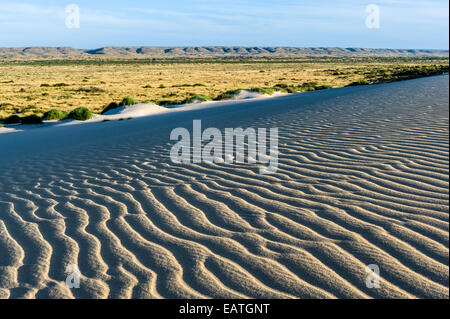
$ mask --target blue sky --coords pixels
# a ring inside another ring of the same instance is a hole
[[[112,45],[121,46],[206,46],[213,45],[236,46],[307,46],[390,48],[409,48],[448,49],[449,24],[448,1],[440,0],[352,0],[344,1],[336,0],[308,1],[280,0],[276,1],[258,0],[200,0],[182,1],[178,0],[156,1],[131,0],[127,1],[84,0],[60,1],[23,1],[0,0],[0,47],[48,46],[71,46],[77,48],[95,48]],[[65,7],[73,3],[80,7],[80,29],[68,29],[65,25],[66,16]],[[365,22],[367,15],[365,9],[368,4],[377,4],[380,9],[380,28],[367,28]]]

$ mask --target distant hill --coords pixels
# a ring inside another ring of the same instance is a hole
[[[37,47],[15,48],[0,48],[0,56],[6,57],[23,56],[38,56],[47,57],[70,56],[120,56],[166,58],[211,57],[272,57],[276,58],[285,57],[322,57],[326,56],[335,57],[362,57],[366,56],[395,57],[449,57],[449,50],[400,49],[379,49],[357,48],[337,48],[319,47],[313,48],[291,47],[225,47],[219,46],[197,47],[147,47],[106,47],[95,49],[75,49],[71,47]]]

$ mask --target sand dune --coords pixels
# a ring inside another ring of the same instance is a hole
[[[46,128],[0,135],[0,297],[9,298],[449,298],[449,289],[448,76],[439,76],[383,85],[344,88],[282,96],[275,98],[213,104],[130,120]],[[274,175],[260,175],[257,164],[172,164],[169,158],[171,130],[176,127],[192,128],[192,119],[202,119],[204,127],[279,127],[279,169]],[[77,264],[81,272],[80,289],[69,289],[65,284],[67,264]],[[368,264],[379,265],[381,277],[380,288],[367,288],[366,282]]]

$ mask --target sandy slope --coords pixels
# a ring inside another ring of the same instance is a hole
[[[0,135],[0,297],[176,298],[229,297],[284,298],[348,298],[449,297],[448,148],[448,76],[442,76],[390,84],[311,92],[263,100],[227,103],[131,120],[47,128]],[[256,165],[203,164],[175,165],[169,161],[170,131],[177,126],[191,128],[193,119],[203,119],[203,127],[280,127],[280,166],[276,175],[260,176]],[[66,264],[77,264],[82,272],[81,288],[70,290],[64,285]],[[367,264],[377,264],[381,271],[381,288],[369,289],[365,284]]]

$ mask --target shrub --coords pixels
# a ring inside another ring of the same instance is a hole
[[[80,88],[74,91],[78,92],[93,93],[101,93],[106,91],[102,89],[97,87],[92,87],[90,88]]]
[[[0,128],[4,127],[3,126],[0,122]]]
[[[332,88],[332,86],[330,85],[320,85],[318,86],[317,87],[316,85],[315,90],[322,90]]]
[[[64,83],[57,83],[52,86],[54,87],[63,87],[70,86],[68,84]]]
[[[273,94],[276,92],[276,89],[272,88],[253,88],[249,91],[256,92],[262,94],[272,95]]]
[[[288,93],[292,93],[308,91],[310,89],[309,87],[307,88],[295,86],[290,86],[286,88],[286,92]]]
[[[33,114],[22,118],[21,120],[21,124],[41,124],[42,122],[42,118],[38,116]]]
[[[49,111],[48,111],[44,114],[43,118],[49,120],[63,120],[67,118],[68,116],[67,112],[57,109],[53,109]]]
[[[157,101],[154,103],[160,106],[169,106],[181,104],[184,102],[173,100],[159,100],[161,101]]]
[[[19,116],[17,115],[12,115],[10,116],[3,121],[4,124],[17,124],[21,122],[21,120]]]
[[[50,84],[44,83],[39,86],[41,87],[50,87]]]
[[[128,106],[137,104],[139,103],[132,98],[133,97],[127,96],[129,97],[125,97],[120,103],[119,106]]]
[[[316,87],[318,85],[317,82],[313,81],[309,82],[306,82],[301,85],[301,87],[307,88],[312,87]]]
[[[223,100],[232,98],[235,95],[239,94],[242,90],[243,89],[238,89],[236,90],[232,90],[224,92],[218,95],[214,100]]]
[[[69,118],[81,121],[85,121],[91,119],[93,115],[90,109],[89,109],[85,107],[79,107],[74,110],[69,114]]]
[[[104,114],[109,111],[113,109],[115,109],[121,106],[115,102],[112,102],[104,108],[101,114]]]
[[[356,81],[349,84],[348,86],[356,86],[363,85],[367,85],[370,83],[366,80],[358,80],[360,81]]]
[[[186,104],[198,102],[211,101],[212,99],[208,96],[199,94],[195,94],[191,96],[190,97],[185,99],[182,103],[182,104]]]

